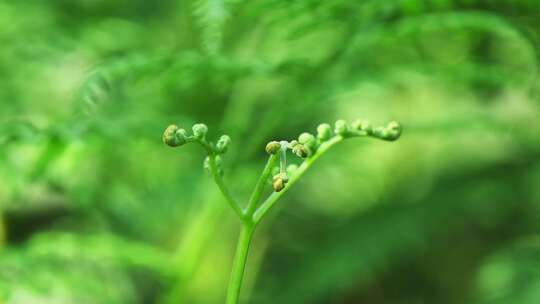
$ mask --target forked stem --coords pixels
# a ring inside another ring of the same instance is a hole
[[[226,186],[221,176],[218,171],[216,163],[216,156],[209,153],[209,164],[211,173],[214,180],[220,190],[228,203],[233,210],[240,219],[244,219],[244,213],[242,209],[236,200],[232,196],[230,192]]]
[[[304,161],[301,165],[292,176],[289,181],[286,187],[280,192],[273,192],[261,205],[254,213],[252,219],[256,226],[260,222],[265,215],[274,205],[296,182],[315,161],[321,156],[330,148],[343,140],[343,136],[336,136],[321,145],[316,153],[310,158]]]
[[[223,181],[217,162],[218,156],[226,152],[230,139],[227,135],[222,135],[216,145],[207,141],[205,137],[208,128],[203,124],[194,124],[193,129],[193,136],[189,136],[185,130],[173,124],[166,128],[162,137],[163,142],[172,147],[177,147],[192,142],[198,142],[208,153],[208,167],[217,185],[240,220],[242,224],[232,268],[226,299],[226,304],[237,304],[239,299],[250,245],[255,228],[269,211],[276,203],[307,170],[315,161],[334,145],[349,137],[371,137],[389,141],[397,140],[401,134],[401,126],[396,122],[391,122],[385,127],[372,128],[367,121],[356,121],[349,125],[343,119],[335,122],[335,136],[332,135],[331,125],[327,124],[320,124],[317,129],[317,138],[312,134],[305,132],[298,137],[298,141],[294,140],[290,143],[286,141],[273,141],[267,144],[266,149],[270,156],[265,167],[254,188],[246,207],[242,207],[233,197]],[[275,191],[257,208],[258,203],[262,195],[266,183],[278,158],[280,162],[280,174],[275,176],[272,185]],[[286,165],[286,152],[289,147],[299,157],[306,158],[302,164],[295,170],[291,177],[287,176]]]

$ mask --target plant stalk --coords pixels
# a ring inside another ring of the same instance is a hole
[[[240,219],[244,219],[244,213],[242,209],[236,200],[232,196],[230,192],[226,186],[223,180],[218,171],[216,163],[216,155],[209,153],[209,161],[211,173],[213,177],[215,182],[225,198],[228,203]]]
[[[243,278],[244,276],[246,263],[251,242],[254,230],[255,230],[255,225],[248,223],[244,223],[243,222],[238,241],[232,269],[231,275],[227,292],[227,304],[237,304],[239,299]]]
[[[251,218],[263,193],[265,187],[267,183],[267,180],[271,173],[274,165],[278,158],[279,157],[276,154],[270,155],[266,165],[254,189],[247,206],[246,211],[246,215]]]

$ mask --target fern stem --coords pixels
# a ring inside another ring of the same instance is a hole
[[[237,201],[233,198],[230,192],[226,186],[221,176],[218,171],[216,163],[216,157],[213,153],[209,155],[209,160],[210,170],[214,180],[217,185],[231,207],[240,219],[244,219],[244,213],[241,208]]]
[[[243,223],[241,231],[239,236],[230,279],[227,293],[227,297],[226,304],[237,304],[239,299],[243,278],[244,276],[246,263],[251,242],[255,226],[247,223]]]
[[[254,189],[247,206],[246,213],[247,217],[251,217],[261,197],[268,178],[270,176],[273,167],[278,158],[279,157],[276,154],[270,155],[266,165]]]

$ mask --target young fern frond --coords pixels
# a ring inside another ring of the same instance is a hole
[[[237,247],[227,294],[227,304],[234,304],[238,303],[242,281],[248,253],[253,234],[257,225],[282,196],[293,186],[314,162],[336,144],[348,138],[361,137],[370,137],[387,141],[396,141],[401,135],[402,129],[398,123],[393,121],[384,127],[372,127],[368,121],[359,120],[349,123],[343,120],[337,120],[333,129],[329,124],[322,124],[318,126],[316,135],[304,132],[297,139],[290,141],[272,141],[267,144],[266,151],[269,155],[267,163],[257,182],[246,206],[242,207],[231,195],[223,180],[223,171],[220,165],[221,161],[221,155],[225,153],[231,141],[227,135],[222,135],[216,144],[207,140],[206,136],[208,129],[205,124],[195,124],[192,128],[193,132],[190,136],[187,131],[175,125],[171,125],[165,129],[162,138],[164,143],[172,147],[178,147],[192,142],[200,144],[206,152],[205,168],[210,172],[223,195],[242,223],[242,227]],[[279,159],[279,172],[273,176],[272,185],[274,192],[259,205],[266,183]],[[297,156],[304,159],[303,163],[297,167],[293,165],[287,167],[286,160],[286,154],[288,150]]]
[[[238,217],[242,219],[244,218],[244,214],[238,202],[233,197],[223,181],[223,170],[221,164],[221,159],[220,155],[224,154],[227,150],[231,140],[228,135],[222,135],[216,144],[207,140],[206,136],[208,129],[206,125],[201,123],[199,123],[192,126],[192,135],[188,135],[187,131],[175,125],[171,125],[166,128],[162,136],[162,141],[167,145],[171,147],[178,147],[190,143],[197,143],[203,147],[207,154],[204,164],[205,169],[212,175],[216,183],[232,209],[234,210]]]
[[[317,129],[317,136],[307,133],[302,133],[297,140],[293,140],[288,144],[288,148],[299,157],[305,158],[304,162],[297,168],[287,171],[292,171],[291,176],[287,176],[287,173],[281,172],[274,176],[274,180],[273,184],[275,192],[266,199],[252,216],[253,223],[258,224],[264,216],[290,187],[296,182],[315,161],[333,146],[345,139],[357,137],[371,137],[387,141],[395,141],[401,136],[402,128],[397,122],[393,121],[389,123],[386,127],[372,127],[369,121],[357,120],[350,124],[343,120],[339,120],[335,122],[334,134],[329,124],[321,124]],[[268,149],[268,147],[275,146],[275,142],[270,142],[266,149],[270,153],[276,153],[276,149]],[[280,183],[275,182],[280,179],[283,183],[283,188]]]

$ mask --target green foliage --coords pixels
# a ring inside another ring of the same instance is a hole
[[[194,4],[194,13],[197,18],[199,24],[202,28],[202,42],[204,47],[209,54],[216,54],[220,50],[222,43],[224,27],[229,15],[228,6],[230,5],[230,1],[222,0],[197,0]]]

